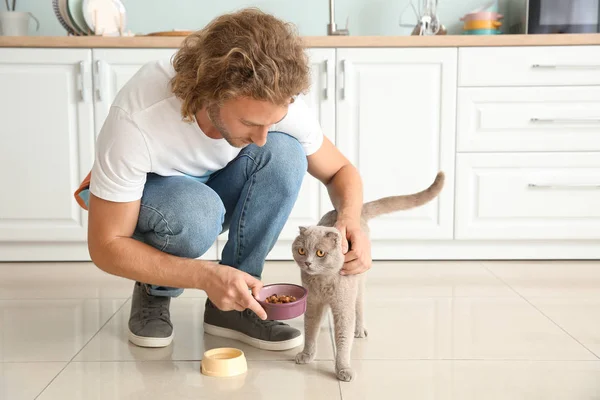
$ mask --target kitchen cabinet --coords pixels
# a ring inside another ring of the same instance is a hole
[[[467,47],[459,49],[459,85],[467,87],[483,87],[500,86],[513,87],[598,85],[600,84],[600,46],[519,46],[517,47]]]
[[[313,84],[304,98],[330,139],[358,167],[363,180],[365,201],[420,191],[429,186],[440,169],[447,175],[442,195],[425,206],[378,217],[370,222],[373,259],[600,259],[597,204],[600,200],[600,154],[599,129],[598,46],[446,47],[411,48],[308,48]],[[0,132],[2,140],[0,147],[0,261],[59,260],[90,260],[87,248],[87,213],[76,204],[72,194],[91,168],[94,158],[94,143],[117,92],[144,63],[161,58],[171,58],[176,48],[0,48]],[[291,245],[300,225],[314,224],[332,207],[326,188],[307,173],[298,200],[269,258],[291,260]],[[225,232],[202,258],[217,260],[228,236]]]
[[[507,152],[600,151],[600,87],[596,86],[554,87],[510,87],[460,88],[458,93],[457,144],[458,152]]]
[[[459,154],[457,161],[457,216],[456,239],[513,239],[524,240],[557,239],[567,240],[580,239],[600,239],[600,158],[597,153],[589,152],[571,153],[558,153]]]
[[[459,48],[457,124],[456,201],[454,244],[465,247],[472,257],[495,259],[511,258],[586,259],[600,257],[597,203],[600,198],[599,129],[598,46],[539,46],[541,47]]]
[[[0,260],[45,260],[86,259],[87,213],[79,207],[71,195],[93,164],[94,112],[92,96],[91,49],[28,49],[0,49],[0,138],[0,180],[2,187],[0,194]]]
[[[370,222],[374,258],[378,258],[379,244],[387,242],[399,243],[403,240],[425,239],[430,240],[453,239],[453,181],[454,171],[456,75],[457,49],[338,49],[337,125],[337,142],[340,149],[360,171],[363,179],[365,202],[387,196],[407,194],[423,190],[432,183],[438,171],[445,171],[447,183],[439,198],[424,206],[379,217]],[[395,255],[388,252],[388,256],[399,257],[402,250],[398,247]]]

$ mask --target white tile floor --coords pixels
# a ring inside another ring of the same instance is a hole
[[[329,319],[322,327],[317,362],[307,366],[298,366],[292,361],[297,350],[278,353],[262,351],[234,342],[203,335],[202,318],[205,295],[199,291],[186,291],[182,297],[174,300],[171,309],[176,332],[174,343],[165,349],[142,349],[128,343],[126,333],[132,283],[103,273],[88,263],[0,263],[0,400],[43,399],[61,400],[74,399],[296,399],[411,399],[461,400],[518,399],[600,399],[600,262],[378,262],[369,273],[366,310],[369,338],[355,341],[353,356],[357,380],[341,384],[333,376],[333,349]],[[250,372],[235,379],[208,378],[200,374],[200,360],[206,348],[235,346],[245,350]],[[291,263],[267,263],[264,282],[299,281],[297,272]],[[302,318],[290,322],[302,328]]]

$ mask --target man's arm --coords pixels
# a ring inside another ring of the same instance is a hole
[[[158,285],[181,288],[195,288],[204,290],[207,265],[192,259],[179,258],[160,251],[150,246],[131,238],[137,224],[140,206],[140,201],[121,203],[107,201],[90,194],[88,244],[91,258],[98,267],[106,272],[133,280]]]
[[[371,264],[370,244],[360,227],[360,220],[363,202],[363,189],[362,182],[359,172],[326,136],[321,147],[316,153],[308,156],[308,172],[326,186],[333,205],[338,213],[338,219],[336,225],[345,239],[342,244],[343,250],[346,256],[343,274],[354,274],[363,272],[369,269]],[[349,246],[346,240],[350,242]]]
[[[329,194],[333,205],[338,213],[338,218],[360,219],[363,200],[362,183],[361,178],[357,170],[349,161],[333,144],[326,136],[321,147],[316,153],[308,156],[308,172],[323,183],[327,188]]]
[[[91,258],[99,268],[108,273],[144,283],[180,288],[192,288],[204,290],[215,304],[224,311],[234,309],[242,311],[248,307],[264,319],[267,315],[258,302],[248,294],[248,287],[252,288],[252,292],[256,297],[262,285],[258,280],[243,272],[233,268],[202,260],[178,257],[160,251],[131,237],[137,224],[140,206],[140,201],[121,203],[107,201],[90,194],[88,234],[88,246]]]

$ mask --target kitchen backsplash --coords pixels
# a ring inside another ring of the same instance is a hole
[[[122,0],[127,10],[127,22],[126,29],[138,34],[177,29],[192,30],[200,28],[217,15],[248,6],[255,6],[297,25],[301,36],[317,36],[326,35],[329,16],[328,0],[271,0],[259,1],[225,0],[211,2],[199,0]],[[381,35],[388,36],[410,34],[411,29],[399,27],[399,16],[409,0],[335,0],[336,14],[336,23],[343,28],[348,16],[350,35],[357,36]],[[31,31],[31,35],[58,36],[66,34],[53,13],[51,0],[17,0],[17,11],[31,11],[40,21],[40,29],[38,33]],[[439,0],[438,13],[440,19],[447,28],[450,34],[460,34],[462,25],[460,17],[490,0]],[[403,18],[403,22],[416,23],[413,12],[408,9]],[[507,12],[506,3],[510,0],[500,0],[499,10],[502,14]]]

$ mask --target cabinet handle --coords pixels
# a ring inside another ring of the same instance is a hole
[[[565,124],[572,123],[600,123],[600,118],[568,118],[552,119],[536,118],[532,118],[529,120],[533,123],[561,123]]]
[[[341,68],[343,75],[342,82],[342,86],[340,90],[341,92],[341,99],[346,99],[347,82],[348,68],[348,61],[346,60],[342,60],[341,63],[342,68]]]
[[[529,183],[528,186],[529,188],[538,189],[596,189],[600,188],[600,184],[565,184],[559,185],[545,184],[541,184]]]
[[[78,88],[80,95],[82,101],[85,102],[87,98],[87,92],[85,82],[85,61],[81,61],[79,64],[78,83]]]
[[[102,68],[103,63],[101,60],[97,60],[99,61],[96,61],[96,65],[95,78],[96,76],[95,85],[95,91],[97,98],[98,101],[102,101],[102,84],[103,66]]]
[[[325,82],[324,86],[323,95],[324,99],[328,99],[329,83],[329,65],[328,60],[324,60],[324,66]]]
[[[565,64],[561,65],[555,64],[557,65],[543,64],[533,64],[532,67],[534,69],[600,69],[600,65],[571,65]]]

